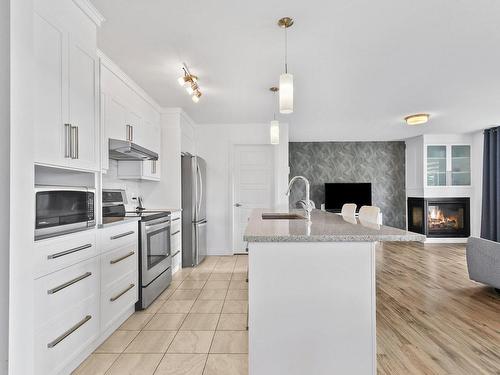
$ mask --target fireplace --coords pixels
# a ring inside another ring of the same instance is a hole
[[[428,237],[441,238],[448,238],[469,237],[470,233],[470,198],[408,198],[408,230],[424,234]]]

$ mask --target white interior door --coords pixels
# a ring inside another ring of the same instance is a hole
[[[274,162],[274,151],[272,146],[268,145],[236,145],[234,151],[233,180],[233,252],[244,252],[246,249],[246,244],[243,240],[243,235],[252,209],[257,208],[270,208],[274,207],[273,195],[274,193],[274,182],[273,178]]]

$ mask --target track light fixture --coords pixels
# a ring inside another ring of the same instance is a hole
[[[185,88],[187,92],[192,98],[193,102],[198,103],[200,98],[202,94],[199,87],[198,82],[198,77],[190,73],[189,69],[185,63],[182,64],[183,76],[179,77],[177,81],[178,81],[179,85]]]

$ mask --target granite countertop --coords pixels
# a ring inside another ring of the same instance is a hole
[[[244,236],[244,241],[253,242],[360,242],[387,241],[424,241],[426,237],[420,234],[387,226],[363,222],[356,218],[349,218],[333,213],[317,210],[312,211],[310,224],[304,219],[285,220],[281,219],[262,219],[262,213],[283,212],[270,209],[255,209],[251,215]],[[304,210],[290,210],[289,212],[305,216]]]

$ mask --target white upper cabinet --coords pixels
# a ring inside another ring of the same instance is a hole
[[[43,164],[91,170],[98,170],[98,113],[97,108],[98,93],[96,45],[96,26],[78,6],[70,1],[62,1],[36,0],[35,5],[34,26],[35,74],[35,90],[34,94],[35,108],[35,162]]]
[[[80,168],[95,170],[97,169],[99,155],[98,140],[97,99],[97,59],[94,51],[88,51],[76,43],[71,43],[70,48],[69,71],[69,122],[76,133],[74,142],[75,152],[70,164]]]
[[[160,115],[158,106],[132,81],[108,58],[100,51],[101,116],[103,129],[102,150],[102,169],[105,174],[109,167],[109,139],[116,139],[130,141],[155,152],[161,157],[161,142]],[[143,179],[156,181],[160,180],[160,160],[155,161],[118,161],[118,178],[139,180]]]
[[[426,164],[427,186],[431,187],[440,186],[471,186],[471,146],[468,144],[442,144],[440,145],[427,145],[426,154]]]
[[[35,106],[35,160],[49,164],[68,164],[64,157],[66,150],[64,131],[64,124],[67,118],[67,94],[65,85],[67,73],[65,69],[65,57],[67,53],[67,35],[61,27],[37,14],[34,14],[35,80],[34,102]]]

